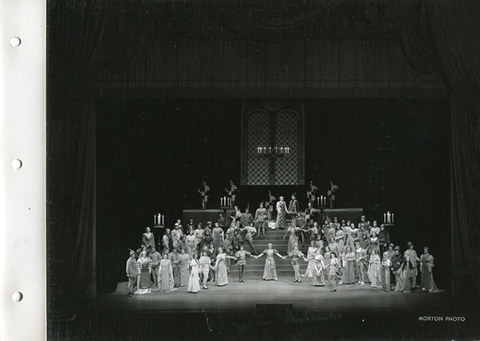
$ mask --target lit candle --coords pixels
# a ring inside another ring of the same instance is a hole
[[[394,215],[392,212],[391,218],[391,222],[393,225],[394,221]]]
[[[391,215],[389,211],[387,213],[387,223],[391,223]]]
[[[386,216],[385,212],[384,215],[384,223],[387,223]]]
[[[154,226],[157,225],[156,222],[156,215],[154,215]]]
[[[317,205],[320,205],[320,197],[317,197]]]

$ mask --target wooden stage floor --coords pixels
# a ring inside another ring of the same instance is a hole
[[[213,283],[209,283],[209,290],[202,290],[197,294],[188,293],[185,287],[171,293],[153,292],[147,295],[136,295],[132,297],[127,297],[126,282],[119,283],[115,293],[100,295],[97,301],[98,306],[110,306],[116,309],[139,311],[193,311],[216,310],[229,311],[233,310],[254,311],[258,305],[292,305],[293,310],[338,311],[385,311],[414,310],[419,314],[422,310],[426,313],[447,307],[449,301],[448,294],[444,292],[434,293],[425,293],[418,289],[410,293],[386,292],[380,289],[366,285],[362,287],[358,285],[337,285],[337,292],[330,292],[331,287],[313,287],[308,279],[304,280],[299,284],[293,282],[293,275],[289,277],[283,276],[277,281],[264,281],[260,278],[245,278],[246,283],[239,283],[235,271],[229,277],[229,285],[222,287],[216,287]]]

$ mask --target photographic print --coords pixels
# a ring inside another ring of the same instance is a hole
[[[48,0],[47,7],[47,334],[48,340],[364,340],[474,339],[479,337],[478,281],[479,176],[479,143],[480,61],[479,3],[467,0],[412,1],[322,0],[315,1],[243,0],[220,1],[200,0]]]

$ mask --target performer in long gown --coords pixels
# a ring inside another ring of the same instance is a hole
[[[310,278],[313,276],[314,268],[314,264],[315,260],[314,259],[318,249],[320,249],[315,245],[315,241],[311,241],[310,245],[307,251],[307,258],[306,256],[307,264],[307,268],[305,274],[302,275],[302,277],[306,277]]]
[[[142,245],[148,248],[149,247],[154,247],[155,245],[155,240],[154,235],[151,231],[150,227],[146,227],[145,231],[142,235]]]
[[[292,194],[288,209],[287,210],[287,214],[291,216],[293,220],[296,216],[297,216],[299,208],[298,200],[296,198],[295,194]]]
[[[288,254],[285,258],[292,258],[292,266],[294,271],[295,277],[295,278],[294,282],[299,283],[301,283],[301,276],[299,270],[300,266],[299,261],[301,259],[308,261],[307,260],[302,252],[298,250],[298,244],[295,244],[293,250],[290,252]]]
[[[317,252],[317,254],[315,257],[314,268],[314,272],[312,278],[312,285],[315,286],[323,286],[325,285],[324,280],[324,269],[325,265],[324,264],[323,257],[321,254],[321,252]]]
[[[147,255],[147,251],[142,251],[138,260],[137,259],[137,264],[138,270],[140,274],[137,280],[137,289],[134,294],[150,294],[153,283],[150,277],[151,275],[151,265],[152,261]]]
[[[340,267],[339,261],[337,257],[335,252],[331,252],[330,255],[330,261],[328,265],[326,266],[328,267],[329,281],[332,287],[331,292],[335,292],[337,291],[336,287],[337,285],[336,280],[338,268]]]
[[[213,267],[211,265],[212,261],[208,255],[208,251],[204,250],[203,249],[202,254],[202,255],[199,260],[200,269],[199,269],[201,276],[202,285],[203,289],[207,290],[208,288],[207,284],[209,276],[209,273],[211,269],[213,270]]]
[[[434,258],[429,252],[429,248],[424,246],[424,253],[420,256],[420,261],[421,283],[422,291],[435,292],[439,291],[435,284],[433,277]]]
[[[335,238],[335,240],[337,244],[337,248],[339,253],[342,254],[344,249],[344,245],[345,235],[344,231],[340,228],[336,231]]]
[[[159,269],[158,281],[159,285],[159,290],[162,292],[169,292],[174,291],[174,281],[172,264],[168,256],[168,254],[164,253],[163,258],[160,262]]]
[[[176,247],[175,246],[169,254],[169,257],[168,257],[171,263],[172,267],[174,283],[174,287],[178,287],[179,286],[180,278],[180,273],[179,266],[180,260],[178,252]]]
[[[388,251],[384,251],[382,258],[382,287],[384,291],[390,292],[391,290],[390,271],[391,273],[391,259],[390,255]]]
[[[416,280],[418,273],[418,263],[420,260],[414,248],[414,245],[410,242],[407,243],[408,248],[404,253],[404,259],[408,256],[413,267],[411,271],[412,281],[412,288],[414,289],[417,287]]]
[[[370,239],[370,254],[373,254],[373,251],[376,250],[378,255],[379,253],[380,255],[380,246],[378,238],[376,233],[374,232],[373,231],[372,236]]]
[[[184,287],[188,285],[189,275],[189,271],[190,257],[188,253],[186,253],[185,249],[182,248],[181,252],[179,255],[179,259],[180,261],[178,265],[179,265],[179,287]]]
[[[296,236],[296,230],[293,226],[289,226],[283,238],[284,240],[288,234],[289,236],[287,250],[287,252],[288,254],[292,252],[295,244],[298,244],[298,240]]]
[[[190,234],[186,236],[185,239],[186,250],[190,257],[192,257],[194,252],[196,251],[196,239],[194,230],[192,230],[188,233]]]
[[[223,230],[219,227],[218,223],[216,222],[214,227],[212,231],[212,237],[213,245],[216,250],[223,245],[224,234]]]
[[[171,235],[170,229],[166,228],[165,233],[162,238],[162,254],[166,254],[168,255],[170,251]]]
[[[401,271],[399,271],[403,262],[403,257],[400,253],[400,247],[395,245],[394,249],[394,253],[392,257],[392,271],[395,276],[395,291],[401,291],[402,284]]]
[[[226,260],[227,258],[234,259],[236,258],[226,255],[226,254],[222,248],[220,248],[222,247],[218,248],[218,253],[216,257],[215,270],[215,285],[220,286],[224,286],[228,284],[228,277],[226,264]]]
[[[346,284],[353,284],[355,280],[354,279],[354,269],[355,257],[355,253],[349,245],[347,245],[346,247],[345,245],[344,253],[342,257],[342,261],[344,262],[344,266],[343,277],[341,283]]]
[[[255,215],[255,225],[258,231],[258,236],[262,235],[266,236],[267,221],[268,217],[268,213],[266,209],[264,206],[263,202],[261,202],[258,209],[256,210]]]
[[[404,260],[398,271],[401,277],[401,284],[396,287],[395,291],[398,291],[406,293],[410,293],[412,289],[413,277],[413,273],[414,267],[411,260],[409,256],[407,255],[404,259]]]
[[[360,286],[364,286],[367,278],[367,250],[366,250],[361,247],[361,244],[358,240],[356,243],[355,255],[355,259],[356,271],[359,279],[358,283]]]
[[[244,269],[246,265],[246,256],[250,257],[253,255],[249,252],[244,250],[243,244],[242,246],[241,244],[240,249],[240,250],[235,253],[235,258],[237,261],[236,265],[237,265],[239,273],[239,283],[241,283],[245,282],[244,279]]]
[[[283,196],[280,196],[279,200],[276,205],[277,214],[276,227],[277,228],[281,229],[285,229],[286,228],[287,220],[287,214],[286,203]]]
[[[379,255],[379,251],[376,249],[374,249],[373,252],[370,257],[369,264],[368,276],[370,280],[371,284],[372,287],[381,288],[381,272],[382,270],[381,265],[381,260]]]
[[[195,239],[195,248],[198,252],[199,251],[203,248],[203,235],[204,231],[200,222],[199,224],[198,222],[197,227],[194,231]]]
[[[127,260],[126,265],[126,273],[128,280],[128,296],[131,297],[135,292],[135,288],[137,283],[137,279],[139,275],[139,271],[138,271],[136,255],[135,251],[131,250],[130,251],[130,258]]]
[[[324,260],[325,270],[324,268],[325,273],[325,277],[327,280],[328,282],[329,278],[329,270],[328,266],[330,262],[331,256],[331,252],[328,246],[326,246],[325,249],[325,253],[323,254]]]
[[[257,259],[263,256],[264,255],[266,255],[265,268],[264,266],[263,280],[267,280],[265,281],[272,280],[277,281],[278,279],[276,269],[276,265],[274,257],[274,255],[278,256],[280,258],[285,259],[285,257],[281,256],[278,252],[277,250],[273,249],[273,247],[272,243],[268,243],[267,248],[262,253],[254,257]]]
[[[192,259],[190,261],[190,267],[191,269],[189,278],[188,282],[187,291],[191,293],[197,293],[201,290],[200,286],[199,269],[199,265],[200,265],[196,251],[193,255]]]
[[[203,181],[201,189],[198,189],[199,194],[200,192],[202,204],[202,209],[205,210],[207,206],[210,189],[211,188],[207,185],[206,181]]]

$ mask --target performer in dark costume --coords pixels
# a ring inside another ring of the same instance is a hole
[[[233,208],[235,205],[238,189],[236,185],[234,184],[232,180],[230,180],[229,184],[229,188],[225,188],[225,190],[230,200],[230,208]]]
[[[206,181],[203,181],[202,188],[197,190],[200,193],[202,202],[202,209],[205,210],[207,206],[210,189],[211,188],[207,185]]]
[[[257,237],[258,236],[262,236],[260,235],[266,236],[267,221],[268,217],[268,213],[264,206],[263,202],[260,202],[260,207],[256,210],[255,215],[255,219],[254,217],[256,227],[258,231]]]
[[[330,201],[330,207],[331,209],[334,208],[335,196],[335,192],[339,187],[336,185],[331,181],[330,182],[330,189],[327,194],[328,194]]]
[[[318,187],[313,184],[313,181],[310,181],[310,183],[307,189],[307,198],[309,203],[313,205],[316,199],[316,192],[318,189]]]

